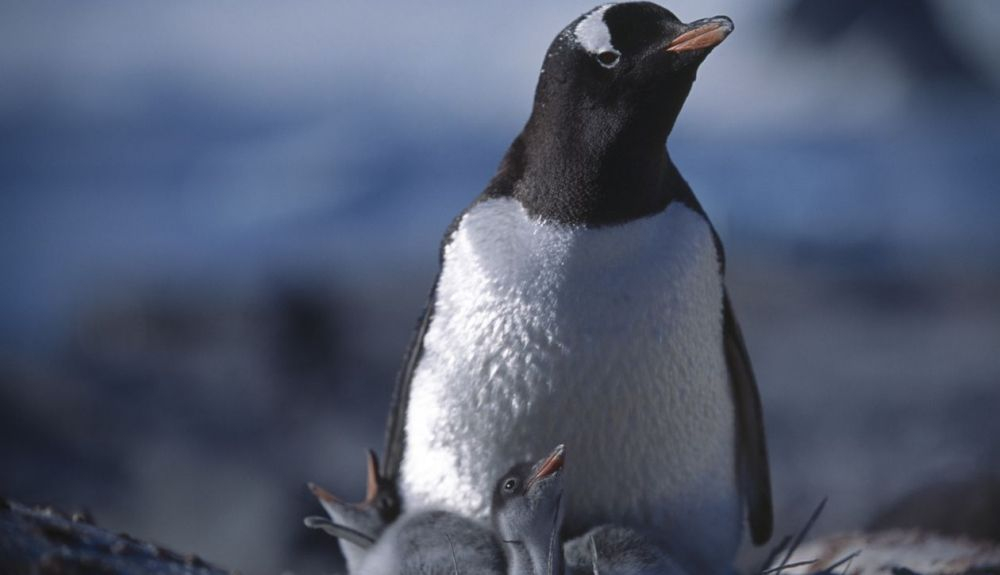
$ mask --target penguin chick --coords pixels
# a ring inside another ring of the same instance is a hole
[[[339,537],[347,537],[366,551],[362,559],[350,572],[354,575],[383,575],[387,574],[416,575],[563,575],[564,565],[559,534],[562,517],[562,481],[563,447],[559,446],[543,460],[533,465],[527,463],[516,465],[496,483],[491,511],[495,530],[480,522],[448,511],[428,510],[405,515],[388,527],[379,539],[367,545],[363,535],[343,526],[321,521],[311,521],[315,526]]]
[[[389,527],[368,551],[359,567],[352,571],[352,575],[456,575],[506,575],[506,564],[500,544],[493,532],[486,525],[473,519],[444,510],[427,510],[404,515]]]
[[[563,517],[563,487],[562,470],[564,462],[564,445],[559,445],[546,457],[534,464],[524,463],[514,466],[496,483],[492,497],[491,516],[496,531],[504,545],[508,562],[508,572],[512,575],[562,575],[564,571],[564,560],[560,537]]]
[[[367,551],[363,545],[366,538],[369,545],[379,537],[386,528],[398,515],[399,507],[397,491],[393,482],[387,480],[380,475],[378,458],[373,451],[369,450],[367,456],[367,485],[365,499],[358,503],[348,503],[335,496],[321,486],[311,482],[307,485],[329,516],[331,522],[324,522],[316,518],[308,519],[306,525],[312,528],[322,529],[339,538],[341,550],[345,558],[349,572],[353,573],[359,566]]]
[[[632,529],[620,526],[606,525],[593,528],[583,535],[561,545],[559,537],[563,516],[563,484],[564,446],[560,445],[542,460],[534,464],[524,463],[515,466],[496,484],[492,498],[491,515],[494,527],[505,546],[509,574],[545,575],[685,575],[683,571],[655,541]]]

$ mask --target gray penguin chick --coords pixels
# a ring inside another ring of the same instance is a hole
[[[373,451],[369,450],[367,456],[367,485],[365,499],[358,503],[348,503],[335,496],[321,486],[310,482],[308,486],[310,490],[317,498],[333,523],[325,522],[318,518],[307,518],[306,523],[308,527],[323,529],[340,540],[340,547],[346,561],[349,572],[354,573],[359,567],[367,552],[366,546],[370,546],[397,517],[399,508],[397,492],[394,483],[386,480],[380,475],[378,458]]]
[[[562,472],[564,461],[564,445],[559,445],[547,456],[533,465],[526,463],[515,465],[497,482],[492,496],[491,517],[496,531],[504,545],[508,563],[508,572],[512,575],[562,575],[564,571],[563,551],[559,535],[563,520],[563,500],[564,486]]]
[[[563,575],[565,568],[561,541],[563,481],[561,476],[564,449],[561,444],[536,464],[524,463],[513,466],[495,485],[491,513],[494,529],[476,520],[446,510],[425,510],[406,514],[391,524],[379,517],[372,502],[379,492],[378,475],[371,471],[376,463],[373,453],[369,458],[369,496],[360,504],[346,504],[320,487],[309,484],[333,520],[316,517],[306,518],[306,526],[323,530],[340,539],[351,575],[457,575]]]
[[[438,575],[563,575],[564,566],[559,536],[562,520],[562,480],[563,448],[561,444],[546,457],[533,465],[528,463],[516,465],[495,483],[491,513],[494,529],[476,520],[447,511],[439,510],[420,511],[405,515],[389,527],[371,548],[355,575],[417,574]]]

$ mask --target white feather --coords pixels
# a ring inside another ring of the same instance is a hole
[[[621,225],[592,229],[547,223],[531,218],[514,199],[493,199],[475,205],[462,219],[444,253],[444,261],[422,357],[413,379],[406,423],[407,447],[402,466],[402,491],[407,507],[441,506],[482,518],[488,515],[492,485],[513,463],[538,459],[558,443],[567,444],[566,517],[570,524],[620,523],[653,529],[681,563],[709,574],[729,565],[739,543],[741,519],[736,477],[734,413],[722,348],[722,282],[711,230],[703,217],[677,202],[656,215]]]
[[[597,54],[603,52],[616,50],[612,44],[610,31],[604,20],[604,13],[613,4],[605,4],[593,10],[580,21],[574,29],[574,35],[578,44],[590,53]]]

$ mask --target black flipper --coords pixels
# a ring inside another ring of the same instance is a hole
[[[435,297],[438,278],[435,278],[434,286],[432,290],[404,358],[403,366],[399,374],[391,401],[386,430],[386,443],[384,453],[385,457],[381,473],[382,477],[398,485],[399,474],[405,447],[405,431],[406,415],[409,401],[410,385],[423,350],[423,341],[430,323]]]
[[[738,456],[748,511],[751,539],[758,546],[770,540],[773,529],[773,516],[769,468],[764,430],[762,407],[754,374],[739,325],[735,317],[727,291],[724,295],[723,323],[724,349],[736,411],[739,446]]]

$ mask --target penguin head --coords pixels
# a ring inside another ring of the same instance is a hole
[[[553,532],[558,532],[562,517],[562,498],[563,488],[562,469],[564,461],[564,447],[560,445],[536,464],[524,463],[516,465],[503,475],[494,488],[491,511],[494,526],[501,539],[506,542],[534,541],[548,543]]]
[[[367,486],[365,499],[357,503],[349,503],[335,496],[319,485],[312,483],[307,484],[310,489],[334,523],[371,535],[378,535],[399,515],[400,500],[394,483],[382,477],[378,471],[378,459],[374,452],[369,450],[367,456]]]
[[[547,53],[536,91],[532,121],[548,131],[554,127],[577,126],[575,137],[593,145],[601,145],[602,140],[613,142],[620,137],[646,139],[662,147],[693,84],[698,67],[708,54],[730,34],[734,26],[729,18],[721,16],[684,23],[668,10],[650,2],[599,5],[570,23],[553,41]]]

